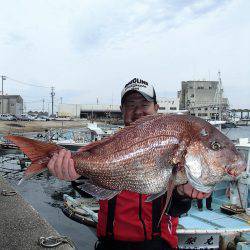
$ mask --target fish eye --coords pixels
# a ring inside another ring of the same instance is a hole
[[[216,151],[220,150],[221,148],[221,147],[220,143],[219,143],[215,141],[211,143],[211,148]]]

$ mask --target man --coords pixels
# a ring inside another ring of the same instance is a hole
[[[101,250],[123,249],[130,250],[153,250],[155,249],[160,250],[173,249],[177,248],[177,240],[176,229],[178,222],[178,216],[188,211],[191,206],[191,198],[202,199],[208,195],[194,190],[188,182],[187,184],[178,186],[174,191],[168,209],[168,215],[164,215],[159,226],[158,224],[166,196],[160,197],[151,202],[146,202],[147,195],[127,191],[123,191],[111,200],[100,201],[100,209],[98,215],[97,235],[99,239],[96,245],[96,249]],[[121,109],[123,116],[125,127],[142,117],[148,115],[156,114],[160,105],[157,104],[155,91],[152,85],[140,79],[134,78],[123,89],[121,95]],[[62,150],[49,161],[48,167],[52,174],[61,179],[68,180],[74,180],[80,177],[75,171],[73,162],[69,151]]]

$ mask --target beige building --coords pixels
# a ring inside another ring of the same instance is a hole
[[[106,118],[110,117],[115,118],[121,118],[121,114],[120,107],[119,105],[115,105],[91,104],[59,104],[58,109],[58,116],[61,117],[74,117],[91,119],[92,118]]]
[[[190,114],[193,115],[198,116],[204,119],[211,120],[219,119],[219,118],[223,119],[229,106],[228,98],[223,98],[223,91],[220,86],[219,81],[207,81],[183,81],[181,90],[179,94],[180,98],[180,109],[185,109],[189,110]]]
[[[0,114],[2,111],[2,106],[3,108],[3,113],[5,114],[20,115],[22,112],[23,114],[23,100],[21,96],[19,95],[0,95]],[[3,96],[3,100],[2,98]]]

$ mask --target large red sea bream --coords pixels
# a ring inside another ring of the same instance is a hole
[[[170,180],[173,185],[183,184],[189,181],[193,187],[202,192],[211,192],[216,184],[222,180],[223,176],[229,175],[235,178],[241,174],[246,168],[246,163],[231,141],[223,134],[213,126],[207,122],[199,118],[186,115],[155,115],[144,117],[136,121],[130,126],[126,127],[107,139],[92,143],[82,148],[80,152],[73,154],[73,158],[76,172],[88,179],[83,186],[85,190],[100,199],[107,199],[111,198],[122,190],[127,190],[151,195],[151,200],[163,193],[168,189]],[[5,137],[16,144],[30,159],[32,163],[25,173],[24,178],[28,178],[36,174],[45,170],[48,162],[53,155],[61,149],[59,146],[22,137],[9,135]]]

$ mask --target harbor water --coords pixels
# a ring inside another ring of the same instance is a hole
[[[71,220],[62,213],[61,208],[63,206],[62,195],[66,193],[74,196],[74,191],[71,186],[70,182],[62,181],[50,176],[43,175],[28,181],[18,186],[17,183],[21,178],[23,173],[20,169],[20,167],[17,163],[17,157],[22,157],[21,153],[0,152],[0,174],[11,183],[11,184],[22,196],[26,200],[62,235],[69,236],[74,242],[77,249],[93,250],[96,239],[95,232],[90,228],[84,225],[78,223]],[[238,128],[224,129],[223,131],[230,139],[235,140],[239,138],[250,138],[250,126],[236,127]]]

